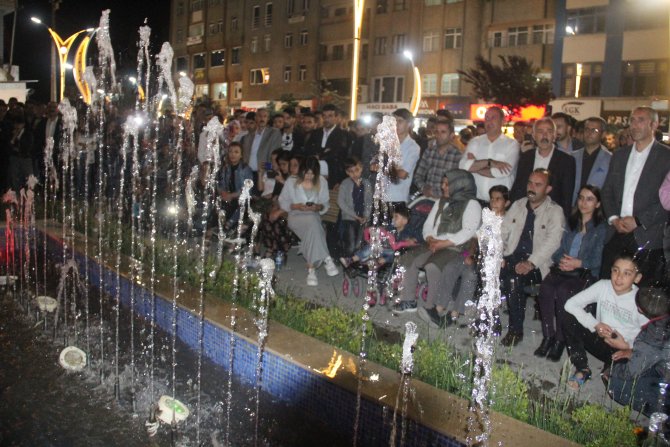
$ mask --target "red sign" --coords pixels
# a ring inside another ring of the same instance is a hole
[[[545,116],[546,110],[546,106],[528,106],[520,109],[520,111],[512,116],[508,116],[508,119],[512,121],[527,121],[536,120]],[[494,104],[471,104],[470,109],[470,119],[473,121],[483,121],[487,109],[493,106],[497,106]]]

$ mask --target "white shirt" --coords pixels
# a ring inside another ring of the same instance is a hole
[[[254,138],[252,143],[250,156],[249,161],[249,166],[254,172],[258,172],[258,153],[261,142],[265,128],[259,132],[258,131],[254,134]]]
[[[291,151],[293,147],[294,144],[293,139],[293,135],[292,131],[287,133],[282,133],[282,149],[286,151]]]
[[[490,159],[505,162],[511,164],[511,171],[507,174],[496,168],[491,168],[491,174],[494,178],[490,178],[477,173],[473,173],[477,190],[477,198],[484,201],[489,201],[489,192],[490,188],[496,185],[504,185],[510,190],[513,184],[516,173],[520,151],[518,142],[511,138],[502,134],[491,143],[487,135],[483,135],[476,137],[469,142],[465,152],[459,163],[459,168],[465,170],[469,170],[475,160],[485,160]],[[475,159],[468,159],[468,153],[472,153]]]
[[[633,216],[633,206],[635,192],[643,169],[649,155],[651,147],[654,141],[652,139],[652,142],[640,152],[637,149],[637,143],[634,143],[632,150],[627,163],[623,191],[622,204],[620,213],[620,217]]]
[[[401,159],[401,164],[400,168],[408,173],[408,177],[399,181],[397,184],[389,183],[387,192],[388,194],[388,200],[391,202],[406,202],[409,197],[409,192],[413,177],[414,170],[420,156],[420,149],[417,143],[408,135],[407,135],[400,145]]]
[[[439,201],[434,204],[423,226],[423,236],[425,240],[429,236],[439,240],[449,240],[456,245],[460,245],[466,242],[473,237],[480,226],[481,222],[481,205],[475,200],[470,200],[465,209],[462,218],[462,226],[461,230],[455,233],[450,233],[438,234],[437,230],[441,221],[441,215],[442,211],[448,207],[449,203],[439,210]],[[437,223],[435,220],[438,211],[440,214],[437,218]]]
[[[55,119],[48,118],[46,124],[46,130],[45,128],[46,137],[54,137],[57,121],[58,118],[53,118]]]
[[[333,131],[334,127],[334,126],[329,129],[328,129],[324,127],[323,130],[323,135],[322,139],[321,148],[325,148],[326,146],[327,141],[330,134]]]
[[[549,165],[555,149],[553,147],[548,156],[545,157],[541,156],[539,149],[536,149],[534,164],[533,170],[538,169],[544,169],[549,170]]]

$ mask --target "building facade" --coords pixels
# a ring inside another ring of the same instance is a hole
[[[257,107],[271,101],[279,102],[286,93],[307,104],[317,105],[319,101],[338,100],[346,110],[351,87],[354,3],[350,0],[172,0],[171,39],[176,58],[175,71],[189,73],[195,81],[197,96],[206,95],[228,107]],[[361,41],[359,91],[359,112],[378,110],[385,111],[408,105],[413,91],[413,63],[420,69],[423,94],[420,113],[445,107],[461,118],[470,118],[471,105],[477,101],[468,85],[461,81],[458,71],[473,67],[476,55],[480,55],[496,63],[498,56],[519,55],[528,58],[547,76],[551,74],[555,23],[556,0],[366,0]],[[411,53],[412,61],[404,56],[405,50]]]

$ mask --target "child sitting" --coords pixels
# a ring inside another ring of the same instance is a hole
[[[362,163],[356,158],[352,157],[345,160],[344,165],[346,173],[348,177],[341,182],[338,193],[337,203],[340,209],[343,232],[343,236],[344,253],[349,257],[360,244],[363,236],[363,227],[371,215],[373,191],[368,179],[362,179]]]
[[[640,331],[641,326],[648,322],[647,318],[637,312],[635,297],[638,290],[636,284],[641,278],[636,261],[631,254],[620,254],[615,260],[611,270],[611,279],[603,279],[569,299],[565,305],[566,317],[564,322],[564,328],[570,360],[577,370],[568,380],[568,385],[577,391],[591,376],[586,350],[605,363],[605,369],[611,364],[612,356],[617,350],[611,346],[612,339],[622,337],[626,340],[634,340]],[[583,308],[593,303],[597,304],[595,317]]]
[[[393,215],[392,227],[388,229],[380,229],[380,238],[384,246],[381,252],[378,262],[379,266],[392,262],[396,251],[402,248],[416,245],[421,239],[421,234],[418,233],[408,225],[410,213],[409,209],[404,205],[400,205],[395,207]],[[372,248],[370,244],[370,239],[369,228],[364,229],[364,235],[366,243],[350,257],[344,257],[340,258],[341,264],[346,268],[356,263],[363,263],[368,261],[372,253]]]
[[[632,405],[633,409],[640,411],[648,416],[655,411],[667,413],[667,408],[656,408],[659,401],[659,382],[666,382],[666,363],[670,353],[670,305],[667,294],[660,288],[642,288],[637,293],[635,299],[638,312],[650,319],[648,323],[644,325],[631,346],[623,336],[605,340],[612,348],[619,349],[611,356],[615,362],[609,375],[604,373],[603,379],[606,383],[609,377],[609,394],[614,400],[623,405]],[[667,397],[661,405],[668,406]]]

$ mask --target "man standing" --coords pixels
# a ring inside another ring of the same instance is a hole
[[[36,124],[34,134],[34,144],[33,153],[34,161],[33,166],[36,176],[41,179],[40,183],[44,184],[44,156],[46,144],[48,138],[53,138],[54,142],[53,151],[53,162],[56,166],[60,166],[60,157],[59,152],[62,129],[62,120],[58,110],[58,106],[56,102],[48,102],[46,109],[46,115]]]
[[[302,133],[296,129],[296,114],[294,108],[288,108],[283,111],[284,121],[284,127],[282,131],[282,149],[286,151],[291,151],[296,148],[296,153],[300,151],[304,143],[304,137]]]
[[[454,129],[452,122],[444,120],[439,120],[436,124],[434,132],[434,144],[428,147],[419,161],[414,176],[414,184],[421,191],[423,196],[438,199],[441,195],[441,188],[442,180],[446,172],[457,169],[462,156],[461,152],[452,144]]]
[[[609,169],[610,160],[612,155],[606,147],[600,142],[606,126],[606,122],[601,117],[590,117],[585,121],[584,128],[584,148],[573,151],[571,154],[574,158],[576,163],[575,178],[575,186],[573,194],[573,204],[576,203],[578,194],[581,187],[588,184],[602,188]]]
[[[396,181],[392,181],[388,189],[388,200],[395,204],[400,202],[406,203],[409,197],[409,192],[412,181],[413,173],[420,155],[420,149],[417,143],[410,137],[409,133],[413,123],[413,117],[410,111],[404,108],[394,110],[393,115],[396,120],[396,126],[398,138],[400,142],[401,161],[399,166],[395,166],[395,173]]]
[[[568,153],[583,148],[583,143],[579,140],[572,138],[572,133],[574,126],[574,117],[562,112],[556,112],[551,117],[555,124],[556,128],[556,145],[559,150]]]
[[[520,155],[516,178],[510,193],[510,198],[513,202],[526,196],[527,190],[526,186],[531,173],[535,170],[541,168],[551,171],[551,189],[549,194],[552,200],[563,208],[566,217],[571,214],[573,199],[573,192],[575,184],[575,159],[564,152],[555,149],[554,143],[556,131],[554,122],[550,118],[546,117],[536,121],[533,126],[533,138],[537,147]]]
[[[561,207],[554,203],[548,196],[552,189],[549,170],[539,168],[533,171],[529,177],[526,188],[526,196],[514,202],[504,217],[501,229],[504,246],[504,263],[501,272],[501,284],[503,292],[507,295],[509,314],[509,331],[500,343],[506,346],[516,346],[523,338],[523,327],[527,297],[526,288],[533,285],[539,285],[544,277],[548,274],[552,263],[552,255],[560,246],[565,219]]]
[[[663,252],[663,231],[669,215],[662,207],[658,192],[670,168],[670,148],[654,140],[654,134],[659,124],[658,112],[649,107],[637,107],[632,112],[630,120],[630,132],[634,142],[632,146],[617,150],[612,157],[609,170],[602,192],[602,204],[610,225],[607,242],[604,248],[601,277],[609,278],[614,259],[619,254],[624,251],[635,253],[642,276],[642,285],[651,285],[663,278],[665,259]]]
[[[482,202],[488,202],[490,188],[496,185],[504,185],[509,189],[513,184],[519,158],[519,145],[517,141],[504,135],[502,131],[502,126],[505,116],[502,109],[494,106],[486,110],[484,125],[486,133],[474,138],[469,142],[464,155],[459,164],[460,168],[473,173],[477,187],[477,198]]]
[[[266,108],[261,108],[256,111],[255,120],[256,127],[255,131],[249,130],[249,134],[242,139],[243,149],[243,157],[244,161],[252,170],[254,174],[254,182],[256,185],[259,177],[259,171],[262,173],[265,168],[265,163],[271,163],[271,152],[275,149],[281,147],[281,134],[279,130],[272,127],[268,127],[268,122],[269,114]]]

